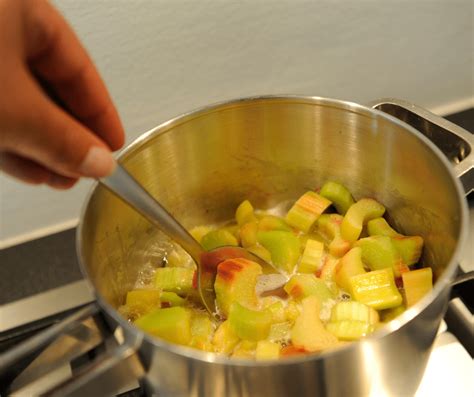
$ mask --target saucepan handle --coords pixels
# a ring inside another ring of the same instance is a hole
[[[406,101],[390,98],[385,99],[381,99],[370,102],[367,106],[371,107],[389,114],[401,120],[410,125],[420,132],[433,142],[447,157],[452,164],[456,175],[460,180],[464,187],[466,195],[474,190],[474,136],[464,129],[442,117],[434,114],[420,107]]]
[[[25,371],[11,383],[7,392],[18,395],[31,394],[46,396],[65,396],[108,395],[118,388],[127,386],[132,382],[136,382],[143,373],[143,368],[137,355],[137,351],[141,343],[141,335],[124,336],[120,327],[112,331],[100,323],[99,317],[100,311],[97,304],[93,303],[79,310],[65,319],[0,355],[0,374],[8,373],[9,369],[30,358],[42,353],[47,355],[46,363],[35,367],[34,358]],[[72,376],[58,376],[56,382],[48,382],[47,387],[41,386],[42,380],[52,373],[61,369],[66,364],[74,360],[79,361],[84,356],[93,351],[96,357],[83,366],[79,365]],[[53,347],[49,354],[47,349]],[[34,387],[39,384],[39,389]]]

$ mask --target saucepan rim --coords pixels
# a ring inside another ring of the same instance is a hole
[[[290,357],[282,359],[266,361],[258,361],[240,358],[230,358],[219,354],[202,351],[170,343],[145,333],[121,316],[117,310],[109,304],[94,286],[88,274],[82,247],[82,236],[84,219],[91,200],[98,186],[97,182],[93,184],[88,193],[81,210],[80,219],[76,234],[76,247],[80,268],[95,296],[100,307],[127,332],[138,334],[145,341],[157,347],[188,358],[206,362],[231,366],[258,366],[291,365],[316,360],[323,360],[331,356],[358,346],[364,342],[382,338],[397,331],[426,309],[451,283],[457,270],[459,256],[467,238],[468,210],[462,186],[459,180],[455,175],[452,166],[442,152],[427,138],[413,127],[394,117],[384,112],[349,101],[313,96],[289,95],[260,95],[228,100],[201,107],[173,118],[162,123],[141,135],[123,149],[118,157],[118,161],[122,162],[135,153],[141,146],[157,136],[171,131],[174,127],[223,108],[227,109],[261,101],[301,103],[332,107],[370,117],[381,117],[405,129],[430,149],[444,166],[450,175],[457,194],[458,203],[461,214],[459,235],[453,255],[448,265],[436,282],[431,292],[416,304],[363,340],[352,343],[320,353]]]

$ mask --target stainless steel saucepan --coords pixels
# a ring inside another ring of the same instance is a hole
[[[385,205],[394,224],[405,234],[423,236],[425,243],[423,263],[432,267],[436,280],[433,291],[413,307],[366,339],[335,351],[268,362],[231,359],[171,344],[146,335],[122,318],[116,309],[123,303],[126,292],[132,288],[139,272],[157,256],[156,233],[149,223],[103,187],[96,184],[86,202],[78,230],[77,247],[83,272],[97,295],[97,305],[107,318],[108,324],[121,343],[56,391],[65,393],[92,383],[92,379],[118,365],[128,368],[123,374],[140,375],[142,385],[147,391],[160,396],[252,397],[257,396],[320,396],[413,395],[423,375],[434,339],[447,306],[451,282],[456,275],[458,255],[466,237],[468,212],[464,194],[474,188],[473,157],[473,140],[470,134],[445,120],[405,102],[390,100],[376,102],[367,107],[348,102],[315,97],[271,96],[241,99],[206,107],[171,120],[144,134],[126,149],[119,158],[122,165],[186,227],[232,219],[236,206],[244,199],[248,199],[258,208],[270,208],[287,200],[293,200],[308,189],[313,189],[329,179],[343,182],[356,197],[374,197]],[[86,309],[75,317],[88,316],[96,307]]]

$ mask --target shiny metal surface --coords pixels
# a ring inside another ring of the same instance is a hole
[[[198,265],[200,263],[200,259],[204,251],[201,246],[189,233],[182,225],[178,223],[160,203],[155,199],[118,163],[113,174],[100,180],[101,183],[120,198],[130,205],[153,224],[184,248],[191,256]]]
[[[423,262],[432,266],[437,280],[433,291],[415,306],[365,340],[331,352],[270,362],[229,359],[171,344],[145,335],[121,318],[115,309],[123,302],[126,291],[131,289],[142,266],[154,258],[146,248],[161,238],[148,223],[102,186],[96,185],[89,198],[78,230],[78,251],[84,272],[96,290],[99,303],[108,315],[111,324],[121,324],[126,335],[144,335],[138,351],[146,372],[144,383],[149,390],[163,396],[288,396],[341,395],[362,396],[384,392],[389,395],[413,395],[420,381],[449,296],[449,285],[456,269],[459,251],[466,234],[467,208],[460,183],[455,179],[449,163],[434,145],[408,125],[384,113],[351,103],[314,97],[260,97],[229,102],[202,109],[167,122],[141,137],[124,152],[120,159],[124,167],[186,227],[232,219],[236,206],[244,199],[249,199],[257,208],[271,208],[280,203],[295,199],[306,190],[319,186],[327,179],[337,180],[345,184],[356,197],[375,197],[385,205],[394,224],[404,233],[422,235],[426,244]]]
[[[474,190],[474,136],[466,130],[442,117],[433,114],[422,108],[403,100],[389,98],[371,102],[372,107],[389,114],[405,122],[424,134],[440,149],[454,166],[456,176],[460,179],[464,186],[467,195]]]

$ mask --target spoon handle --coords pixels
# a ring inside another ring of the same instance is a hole
[[[183,249],[189,253],[196,263],[200,262],[201,255],[204,251],[200,245],[176,219],[155,199],[137,182],[135,178],[126,171],[121,165],[117,164],[116,168],[112,174],[98,181],[116,195],[134,208],[153,224],[158,227],[169,237],[183,247]]]

